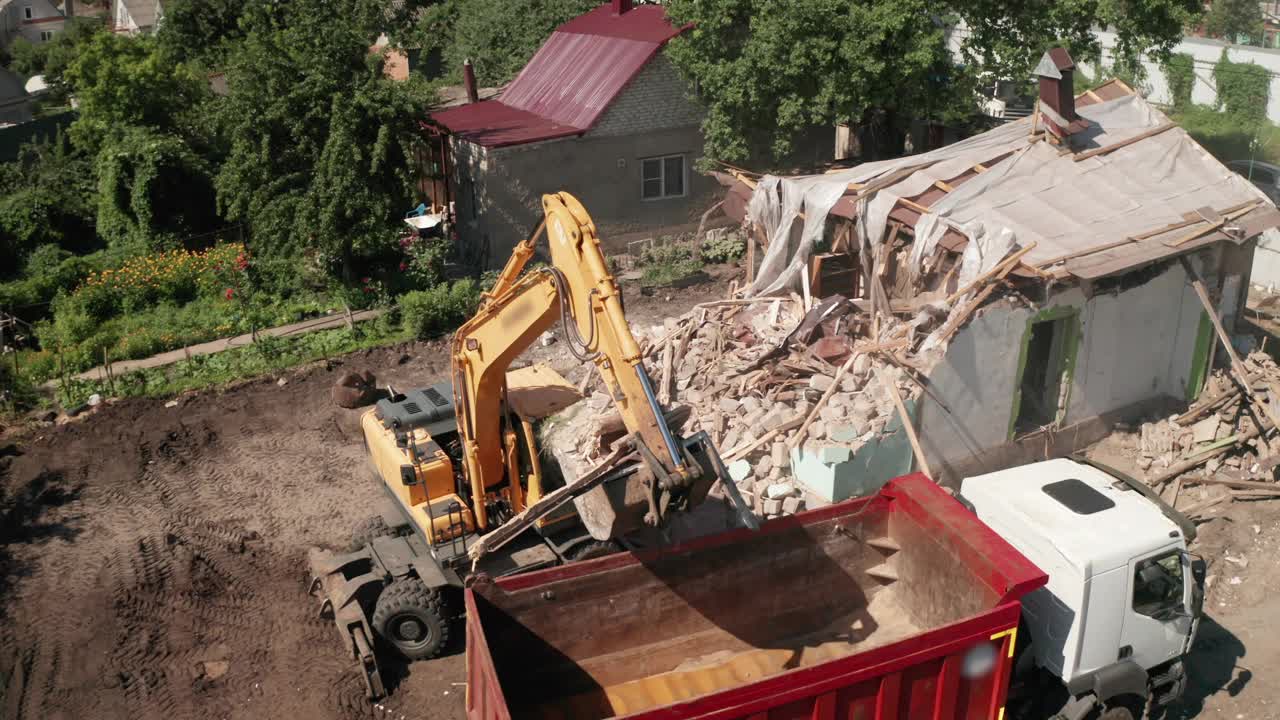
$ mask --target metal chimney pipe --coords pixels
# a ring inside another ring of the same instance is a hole
[[[479,101],[478,92],[473,66],[470,59],[465,60],[463,69],[464,75],[464,84],[468,101],[470,103],[475,103]]]

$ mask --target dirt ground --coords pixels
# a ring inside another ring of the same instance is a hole
[[[458,641],[442,659],[389,669],[392,698],[374,706],[365,700],[360,676],[341,650],[333,623],[317,618],[318,603],[306,594],[305,550],[312,545],[342,546],[356,523],[372,512],[378,493],[368,478],[357,424],[359,412],[333,407],[327,394],[334,379],[349,368],[370,368],[397,387],[421,386],[443,377],[448,364],[447,344],[435,341],[370,351],[287,375],[282,386],[274,376],[227,389],[186,395],[171,409],[161,400],[133,400],[110,404],[77,421],[0,440],[0,719],[117,718],[316,718],[443,719],[463,716],[463,658]],[[1280,585],[1280,502],[1238,503],[1203,526],[1197,549],[1208,562],[1213,582],[1192,665],[1192,690],[1173,718],[1280,718],[1280,677],[1266,669],[1280,667],[1280,633],[1272,633]],[[678,297],[627,297],[632,322],[657,322],[711,296],[723,296],[723,285],[710,283],[678,291]],[[582,372],[559,343],[530,351],[575,382]]]
[[[75,718],[455,718],[463,716],[463,655],[460,641],[441,660],[390,668],[391,699],[373,706],[364,699],[362,678],[342,652],[333,622],[317,618],[318,603],[306,593],[306,551],[311,545],[345,546],[356,523],[373,512],[380,493],[370,482],[358,425],[360,410],[343,410],[330,403],[329,388],[349,368],[371,368],[381,383],[408,388],[444,379],[449,364],[446,341],[372,350],[279,378],[271,377],[227,389],[183,396],[175,408],[149,398],[111,403],[73,422],[0,441],[0,691],[0,719]],[[724,285],[710,282],[668,294],[627,297],[627,312],[634,325],[681,313],[689,304],[724,295]],[[532,349],[524,359],[549,362],[573,382],[584,372],[560,343]]]

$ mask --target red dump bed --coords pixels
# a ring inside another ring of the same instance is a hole
[[[521,718],[571,719],[616,717],[779,720],[837,718],[917,720],[1000,719],[1003,713],[1022,595],[1046,583],[1046,576],[925,476],[917,474],[893,480],[877,495],[769,522],[759,532],[733,531],[650,553],[624,554],[479,584],[467,590],[468,717],[474,720]]]

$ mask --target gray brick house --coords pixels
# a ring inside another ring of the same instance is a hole
[[[566,190],[580,197],[613,250],[637,235],[674,230],[696,223],[718,190],[717,182],[691,169],[702,148],[701,111],[690,88],[664,54],[664,45],[686,29],[673,26],[660,5],[631,6],[630,0],[615,0],[559,26],[514,81],[495,98],[479,101],[471,90],[471,101],[436,111],[425,125],[431,133],[424,191],[436,206],[452,206],[459,243],[492,266],[502,264],[515,244],[529,234],[541,218],[540,199],[543,193]]]

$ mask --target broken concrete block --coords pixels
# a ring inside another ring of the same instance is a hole
[[[770,455],[766,455],[757,460],[753,469],[756,474],[763,476],[768,475],[774,466]]]
[[[593,393],[591,397],[589,398],[588,403],[593,410],[600,410],[607,406],[611,401],[608,395],[603,393]]]
[[[724,436],[721,448],[726,451],[734,449],[738,444],[741,432],[737,427],[732,427]]]
[[[793,494],[794,490],[793,486],[787,483],[773,483],[768,486],[766,490],[765,497],[769,499],[781,499]]]
[[[727,397],[723,397],[718,401],[718,406],[721,411],[728,413],[734,413],[738,412],[741,403],[736,399]]]
[[[752,470],[751,465],[746,459],[740,459],[729,464],[726,468],[732,480],[736,482],[740,482],[750,475]]]
[[[788,465],[787,444],[781,441],[775,441],[771,448],[771,458],[773,467],[780,468]]]
[[[876,403],[864,395],[860,395],[855,398],[851,406],[851,414],[866,418],[873,418],[877,413],[877,408]]]
[[[840,388],[842,392],[849,393],[855,392],[861,388],[863,384],[862,378],[858,374],[848,373],[842,378]]]
[[[826,436],[826,424],[822,421],[814,421],[809,427],[808,438],[813,439],[820,439]]]
[[[782,504],[782,512],[785,514],[794,514],[803,509],[803,501],[800,497],[791,496],[783,499]]]
[[[828,464],[834,464],[848,461],[851,457],[852,453],[850,449],[846,447],[841,447],[827,446],[820,449],[820,457],[822,462]]]
[[[812,407],[812,405],[809,401],[802,398],[796,401],[793,406],[793,410],[797,413],[806,416]]]
[[[1220,418],[1215,414],[1198,421],[1190,427],[1192,442],[1197,443],[1206,443],[1211,442],[1215,439],[1220,423]]]
[[[840,422],[845,416],[843,409],[832,405],[827,405],[819,410],[819,417],[825,422],[832,424]]]
[[[838,442],[851,442],[859,436],[860,429],[850,424],[838,424],[830,427],[828,437],[832,440]]]
[[[747,396],[739,399],[740,406],[745,412],[749,413],[759,409],[762,407],[760,400],[753,396]]]
[[[872,364],[871,357],[865,354],[860,354],[854,361],[851,369],[854,374],[860,377],[867,377]]]
[[[770,516],[778,515],[782,509],[782,501],[773,499],[765,499],[763,505],[765,515]]]
[[[809,384],[809,388],[822,392],[826,392],[834,383],[834,378],[830,376],[820,374],[816,374],[810,377]]]
[[[773,430],[779,427],[787,421],[791,414],[787,409],[780,407],[776,407],[759,420],[759,426],[766,431]]]

